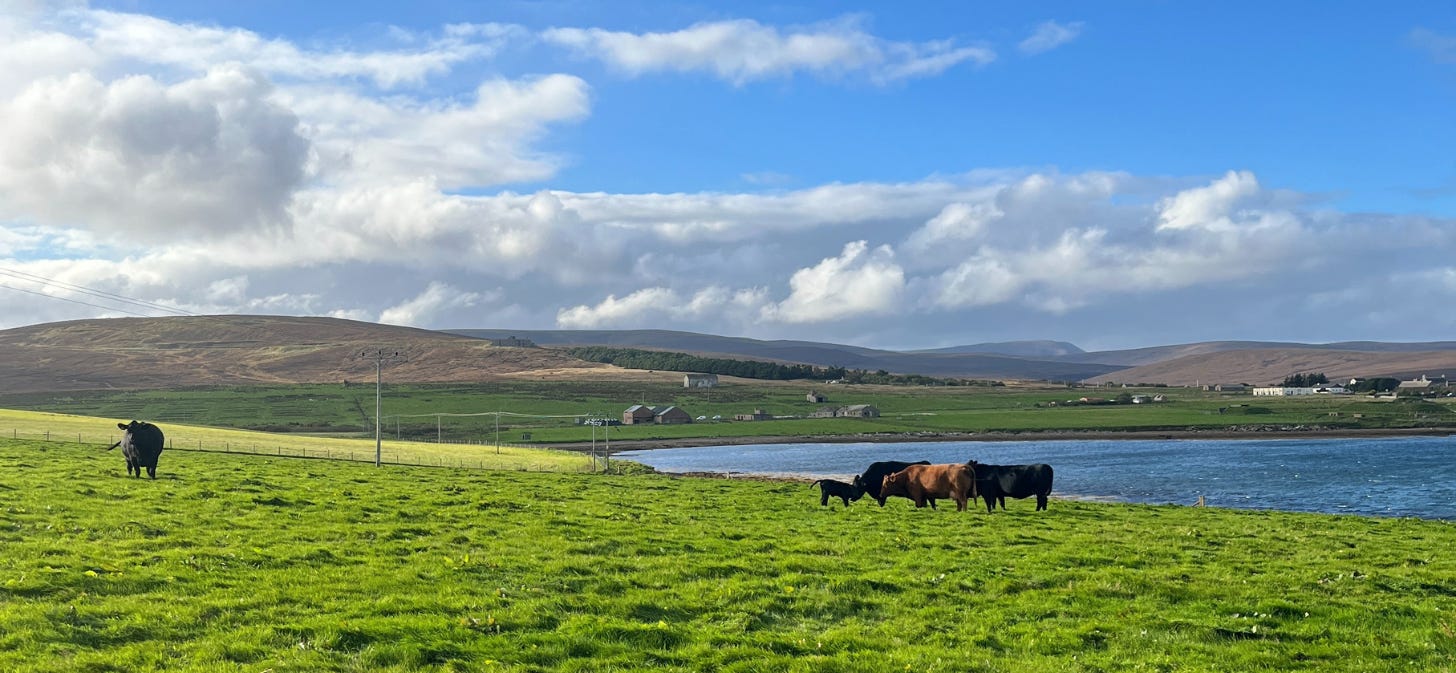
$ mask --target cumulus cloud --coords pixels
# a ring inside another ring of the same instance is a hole
[[[766,320],[790,323],[824,322],[867,315],[891,313],[896,309],[905,287],[905,273],[894,261],[894,252],[888,245],[870,249],[865,240],[847,243],[839,256],[824,259],[814,266],[797,270],[789,280],[790,294],[785,300],[764,310],[763,314]]]
[[[83,73],[36,83],[0,105],[0,218],[24,219],[142,237],[149,240],[214,234],[278,222],[294,190],[302,184],[309,145],[299,134],[297,117],[269,100],[271,88],[265,80],[246,70],[225,67],[170,86],[142,74],[105,83]]]
[[[380,323],[413,326],[420,326],[430,324],[443,313],[455,309],[469,308],[489,299],[488,295],[462,290],[441,282],[432,282],[419,295],[384,310],[379,317]]]
[[[1260,187],[1254,175],[1247,171],[1229,171],[1225,176],[1204,187],[1189,189],[1162,200],[1159,205],[1159,230],[1226,229],[1233,226],[1229,216],[1234,207],[1242,200],[1259,193]]]
[[[806,72],[821,75],[865,74],[872,80],[883,82],[935,75],[962,63],[985,64],[995,60],[995,51],[983,46],[958,46],[948,40],[919,43],[891,42],[866,33],[853,20],[786,31],[747,19],[700,23],[675,32],[635,33],[589,28],[554,28],[541,33],[545,40],[601,60],[631,75],[664,71],[706,71],[736,84]]]
[[[1061,24],[1054,21],[1045,21],[1037,26],[1033,33],[1019,43],[1018,47],[1021,52],[1030,55],[1038,54],[1046,52],[1071,42],[1081,34],[1084,24],[1080,22]]]

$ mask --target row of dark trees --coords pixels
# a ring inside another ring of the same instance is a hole
[[[706,373],[762,380],[833,380],[856,384],[916,385],[939,386],[1001,386],[1002,382],[893,374],[883,370],[871,371],[838,367],[822,367],[804,364],[787,364],[748,360],[703,357],[679,352],[657,351],[599,346],[588,346],[564,349],[573,356],[585,360],[636,369]]]
[[[1324,385],[1329,383],[1327,376],[1323,373],[1312,373],[1310,374],[1295,374],[1288,376],[1283,380],[1282,387],[1314,387],[1320,385]]]

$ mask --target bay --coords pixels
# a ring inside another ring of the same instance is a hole
[[[1131,503],[1192,505],[1203,495],[1207,506],[1454,520],[1456,509],[1456,437],[1401,437],[1393,438],[1266,440],[1052,440],[1042,441],[766,444],[664,449],[620,452],[617,457],[639,462],[668,473],[698,472],[846,479],[879,460],[928,460],[934,463],[976,461],[995,464],[1049,463],[1056,470],[1053,497],[1099,499]],[[1023,507],[1035,506],[1028,500],[1018,503]]]

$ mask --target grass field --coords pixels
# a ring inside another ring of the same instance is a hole
[[[1248,394],[1223,394],[1183,388],[1117,389],[1046,387],[938,387],[836,386],[734,380],[711,390],[688,390],[664,383],[588,382],[518,382],[460,385],[391,385],[384,388],[383,415],[387,436],[405,440],[539,444],[587,442],[592,429],[576,424],[574,416],[618,417],[631,404],[678,405],[694,416],[733,418],[760,408],[780,419],[756,422],[704,422],[678,426],[626,426],[611,428],[612,438],[626,440],[710,437],[801,436],[943,432],[1021,432],[1039,430],[1133,430],[1210,429],[1260,425],[1338,428],[1456,427],[1451,401],[1377,401],[1364,396],[1314,396],[1298,398],[1255,398]],[[357,384],[239,387],[145,391],[114,391],[0,396],[0,407],[170,423],[301,433],[322,433],[373,438],[374,388]],[[807,419],[819,405],[804,399],[810,388],[829,395],[831,405],[874,404],[884,414],[878,419]],[[1068,406],[1064,403],[1085,396],[1109,399],[1125,392],[1166,396],[1163,404]]]
[[[260,454],[373,462],[376,456],[376,445],[373,439],[344,438],[272,433],[168,423],[162,425],[169,449]],[[540,471],[589,470],[593,465],[592,458],[579,453],[515,446],[443,444],[418,441],[397,441],[390,437],[380,450],[382,461],[394,463]],[[60,414],[0,409],[0,437],[73,441],[91,445],[98,452],[120,439],[123,433],[110,419]],[[173,454],[164,453],[161,469],[165,472]],[[118,451],[110,454],[117,464],[123,464]]]
[[[119,460],[88,445],[0,441],[0,670],[11,671],[841,671],[1452,671],[1456,663],[1456,526],[1443,522],[1062,501],[1039,513],[1025,500],[1000,513],[916,510],[905,501],[820,508],[816,493],[799,483],[584,474],[371,467],[343,462],[181,452],[163,456],[170,468],[156,482],[120,477]]]

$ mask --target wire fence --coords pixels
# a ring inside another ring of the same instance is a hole
[[[379,464],[386,465],[466,469],[547,472],[573,471],[578,472],[599,471],[608,468],[607,456],[580,452],[580,464],[573,461],[534,461],[500,453],[501,449],[541,450],[537,447],[475,443],[445,443],[471,454],[453,456],[383,450],[379,452]],[[168,437],[164,449],[170,451],[250,455],[357,462],[372,464],[376,462],[376,452],[346,449],[291,446],[280,442],[236,441],[224,440],[220,442],[188,437]],[[79,433],[12,429],[0,437],[16,440],[32,440],[96,445],[109,448],[121,439],[116,433],[102,435]],[[480,451],[471,451],[466,447],[478,447]]]

